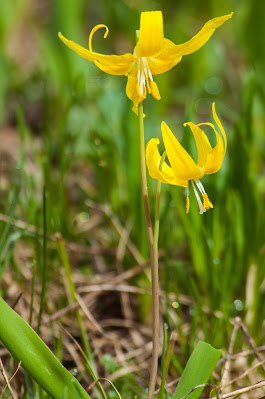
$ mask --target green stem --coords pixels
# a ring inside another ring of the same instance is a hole
[[[160,179],[159,181],[158,179],[157,182],[156,201],[155,218],[154,237],[154,242],[153,240],[155,250],[158,251],[158,247],[159,227],[159,219],[160,203],[161,183]],[[166,157],[166,152],[165,150],[161,158],[159,166],[159,170],[162,171],[162,167],[165,159]]]
[[[144,127],[143,116],[143,101],[138,106],[138,118],[139,134],[140,156],[141,181],[142,187],[143,202],[146,221],[148,237],[150,249],[151,257],[152,257],[153,238],[153,234],[152,225],[149,206],[148,198],[147,183],[146,173],[145,152]]]
[[[143,116],[143,103],[141,102],[138,106],[139,137],[140,143],[140,160],[141,178],[143,201],[145,215],[146,221],[150,252],[151,273],[152,283],[152,307],[153,329],[153,339],[152,362],[151,369],[147,399],[153,399],[157,375],[159,349],[159,307],[158,284],[158,251],[154,249],[154,241],[152,225],[149,207],[146,174],[145,151],[144,129]]]
[[[154,231],[153,242],[153,265],[151,265],[152,275],[152,290],[153,312],[153,352],[151,374],[149,385],[148,399],[152,399],[154,395],[155,385],[157,373],[157,367],[159,352],[158,353],[159,347],[159,293],[158,270],[158,248],[159,226],[160,197],[161,189],[161,181],[157,180],[156,200],[155,217]],[[166,150],[161,157],[159,168],[161,172],[163,164],[166,156]]]

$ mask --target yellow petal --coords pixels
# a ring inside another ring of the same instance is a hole
[[[195,139],[198,154],[197,165],[199,167],[203,169],[205,165],[208,153],[212,150],[212,148],[206,135],[199,127],[199,126],[194,124],[191,122],[186,122],[188,123],[184,123],[184,126],[188,125],[190,128],[192,132]]]
[[[215,104],[214,102],[212,105],[212,111],[214,119],[223,136],[223,138],[225,146],[224,150],[226,153],[227,144],[227,140],[225,132],[223,127],[216,113]]]
[[[203,169],[199,168],[187,152],[181,145],[169,128],[165,122],[162,122],[161,126],[163,138],[164,143],[169,161],[175,176],[182,186],[186,187],[187,180],[189,180],[202,177],[204,173]]]
[[[168,50],[169,50],[173,47],[175,47],[175,44],[169,40],[168,39],[164,39],[162,48],[160,52],[154,57],[148,57],[147,60],[152,75],[161,74],[166,72],[171,69],[181,61],[182,57],[182,56],[173,57],[164,56],[164,54],[168,54]]]
[[[154,11],[150,12],[142,12],[141,15],[139,37],[139,39],[135,49],[137,57],[147,57],[152,56],[156,54],[160,51],[163,44],[164,35],[163,26],[163,17],[161,11]]]
[[[138,115],[138,106],[140,102],[142,102],[145,98],[145,96],[142,96],[139,89],[139,86],[137,78],[137,71],[133,70],[131,74],[128,75],[128,79],[126,87],[126,93],[128,97],[128,98],[132,100],[134,105],[133,106],[132,110]]]
[[[213,102],[212,109],[213,115],[216,122],[223,136],[223,139],[222,137],[216,130],[215,126],[211,123],[206,123],[200,124],[197,126],[206,125],[211,126],[215,133],[217,142],[214,148],[211,149],[208,154],[207,157],[205,164],[204,169],[205,174],[211,174],[216,172],[221,168],[222,164],[226,151],[226,144],[227,146],[226,136],[225,132],[218,117],[217,116],[215,109],[215,105]]]
[[[220,17],[217,17],[207,22],[199,32],[191,39],[185,43],[179,45],[171,46],[164,50],[162,49],[161,53],[157,56],[161,59],[167,58],[168,60],[183,56],[194,52],[201,48],[210,38],[214,32],[216,28],[220,27],[223,23],[232,17],[233,13]]]
[[[109,74],[114,75],[123,75],[128,73],[131,71],[133,63],[136,58],[132,54],[128,53],[119,56],[115,55],[103,55],[89,50],[67,39],[60,33],[58,35],[65,45],[76,52],[79,55],[89,61],[93,61],[100,69]]]
[[[147,143],[146,148],[146,162],[149,174],[152,178],[161,180],[164,183],[166,183],[174,185],[178,185],[177,179],[176,178],[171,168],[164,162],[163,161],[162,170],[161,172],[159,168],[160,164],[161,156],[158,150],[158,144],[160,143],[159,139],[155,138],[153,138]]]

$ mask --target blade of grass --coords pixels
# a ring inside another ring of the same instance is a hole
[[[0,244],[0,259],[1,259],[3,252],[5,248],[5,242],[9,232],[12,225],[12,221],[14,216],[15,211],[18,205],[21,187],[21,176],[20,174],[20,179],[18,183],[18,185],[14,193],[14,196],[10,212],[8,212],[9,216],[9,220],[8,223],[6,223],[4,230],[1,237]]]
[[[192,353],[184,370],[178,385],[171,399],[180,399],[184,397],[190,391],[197,386],[207,383],[218,361],[221,356],[221,350],[216,350],[210,345],[204,342],[200,341]],[[193,392],[188,396],[188,399],[198,399],[204,387],[200,387]]]
[[[37,331],[38,335],[40,331],[40,330],[42,315],[44,302],[45,298],[46,284],[46,279],[47,257],[47,222],[46,201],[46,189],[44,185],[43,192],[43,259],[41,273],[41,290],[40,305],[38,318]]]
[[[35,289],[36,271],[36,262],[37,261],[33,260],[32,265],[32,277],[31,294],[30,312],[29,322],[30,326],[32,323],[33,312],[34,300]]]
[[[67,371],[44,343],[29,325],[13,310],[8,306],[2,298],[0,298],[0,312],[1,316],[0,331],[0,339],[5,347],[6,347],[18,362],[22,361],[22,366],[43,389],[54,399],[70,398],[89,399],[90,397],[70,372]]]

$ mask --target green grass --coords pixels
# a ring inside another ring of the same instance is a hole
[[[1,214],[9,218],[0,217],[0,266],[1,294],[11,304],[22,291],[23,308],[17,307],[18,312],[27,307],[27,321],[36,320],[43,290],[42,319],[70,304],[62,256],[56,248],[54,236],[58,232],[65,241],[74,284],[80,288],[104,274],[117,273],[117,259],[113,255],[121,243],[121,237],[112,222],[115,217],[122,227],[130,231],[130,239],[144,259],[148,258],[148,244],[141,198],[137,119],[125,94],[126,78],[108,76],[66,48],[57,37],[57,31],[85,46],[92,27],[98,23],[106,24],[111,32],[105,41],[99,31],[94,38],[94,50],[105,53],[120,53],[133,50],[135,33],[139,26],[140,11],[153,9],[150,2],[136,2],[134,8],[126,1],[90,3],[81,0],[73,2],[59,0],[32,10],[27,0],[5,2],[0,18],[0,114],[2,141],[6,140],[5,129],[12,127],[20,138],[15,160],[1,149],[0,191]],[[263,25],[256,1],[246,0],[240,3],[230,0],[220,3],[212,0],[203,6],[200,1],[168,1],[159,6],[163,10],[165,36],[176,43],[184,42],[198,30],[207,19],[235,11],[233,18],[217,31],[201,50],[184,58],[174,69],[156,78],[162,97],[160,102],[148,97],[144,105],[146,140],[155,137],[161,138],[160,124],[164,119],[187,149],[193,151],[193,139],[188,129],[183,128],[184,121],[205,122],[211,119],[211,103],[215,101],[217,112],[227,132],[228,149],[222,169],[218,173],[204,178],[202,182],[215,208],[202,216],[198,212],[196,200],[191,194],[191,214],[185,215],[185,197],[181,187],[162,185],[159,247],[163,252],[160,263],[160,282],[165,294],[164,318],[171,329],[177,329],[179,347],[173,356],[170,371],[172,379],[181,373],[199,337],[217,348],[227,349],[233,326],[230,320],[238,315],[244,319],[257,346],[264,343],[264,249],[265,241],[264,218],[265,178],[264,112],[265,100]],[[78,313],[73,312],[58,319],[68,330],[73,322],[72,336],[85,343],[82,328],[86,328],[92,351],[90,360],[98,366],[97,375],[108,377],[126,365],[115,365],[113,349],[107,354],[108,345],[100,344],[99,355],[90,339],[96,339],[97,335],[85,318],[77,320]],[[89,385],[82,369],[82,360],[77,367],[62,348],[65,338],[58,326],[51,322],[43,337],[70,370],[76,368],[85,387]],[[114,381],[123,398],[134,394],[143,398],[148,376],[147,368],[123,376]],[[92,312],[99,323],[106,313],[114,318],[125,318],[118,294],[105,293],[101,300],[93,301]],[[150,295],[131,295],[134,322],[147,326],[151,309]],[[127,246],[120,261],[121,270],[128,270],[138,264]],[[133,286],[150,289],[150,276],[143,271],[131,280]],[[148,178],[151,212],[154,217],[155,182]],[[71,252],[69,243],[75,243],[89,250]],[[110,206],[111,216],[96,208]],[[176,310],[171,307],[172,296],[180,305]],[[98,221],[92,229],[85,226],[97,217]],[[45,213],[42,197],[43,186],[46,193]],[[110,397],[117,397],[111,387],[107,386]],[[238,338],[235,349],[241,350],[242,341]],[[27,255],[19,256],[23,248],[28,250]],[[25,62],[27,57],[32,60],[33,67]],[[25,221],[25,226],[18,226],[17,220]],[[99,363],[98,356],[103,356],[105,360]],[[190,299],[186,305],[183,295]],[[34,274],[34,282],[27,280]],[[39,397],[27,394],[27,398]]]

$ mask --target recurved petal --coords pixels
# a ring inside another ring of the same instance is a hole
[[[222,134],[222,136],[218,133],[215,127],[212,123],[206,123],[200,124],[197,126],[206,125],[207,125],[211,127],[214,131],[216,136],[216,140],[217,142],[214,148],[211,149],[208,153],[206,161],[204,168],[204,173],[207,174],[211,174],[216,172],[221,168],[226,151],[227,141],[225,132],[215,110],[215,103],[213,103],[212,106],[212,110],[215,121],[217,124]]]
[[[67,39],[60,33],[58,35],[65,45],[76,52],[79,55],[89,61],[93,61],[100,69],[109,74],[114,75],[123,75],[128,73],[131,71],[134,60],[135,61],[136,57],[129,53],[122,55],[103,55],[89,50]]]
[[[222,25],[226,21],[232,17],[233,13],[220,17],[213,18],[213,19],[208,21],[198,33],[192,38],[188,41],[182,44],[178,45],[171,46],[167,48],[163,49],[159,55],[159,57],[165,59],[165,58],[172,59],[186,55],[194,52],[201,48],[210,38],[216,29]]]
[[[217,143],[208,154],[207,157],[204,167],[204,173],[207,174],[211,174],[216,172],[221,168],[223,160],[225,155],[225,151],[224,142],[221,136],[216,130],[214,125],[210,123],[205,123],[200,125],[206,125],[210,126],[214,130],[216,137]]]
[[[226,152],[227,144],[227,140],[225,131],[216,113],[215,104],[214,102],[212,105],[212,111],[214,119],[216,123],[222,134],[224,142],[224,152]]]
[[[137,57],[146,57],[153,56],[160,51],[163,44],[164,35],[163,26],[163,17],[161,11],[153,11],[151,12],[142,12],[141,15],[140,24],[139,39],[135,49]]]
[[[161,126],[163,138],[164,143],[169,161],[175,176],[178,180],[179,184],[185,187],[187,186],[186,182],[191,179],[200,178],[204,175],[203,169],[199,168],[187,152],[181,145],[169,128],[165,122],[162,122]]]
[[[198,156],[197,162],[197,166],[201,168],[204,168],[207,158],[208,154],[212,149],[212,148],[206,135],[200,127],[191,122],[186,122],[188,123],[184,123],[184,126],[188,125],[190,128],[193,134],[196,144]]]
[[[164,183],[175,185],[179,185],[175,176],[171,168],[163,161],[162,169],[160,172],[159,165],[160,167],[161,156],[158,150],[158,145],[160,142],[158,138],[153,138],[146,144],[146,162],[149,174],[152,178],[161,180]],[[186,186],[189,183],[187,182]]]

